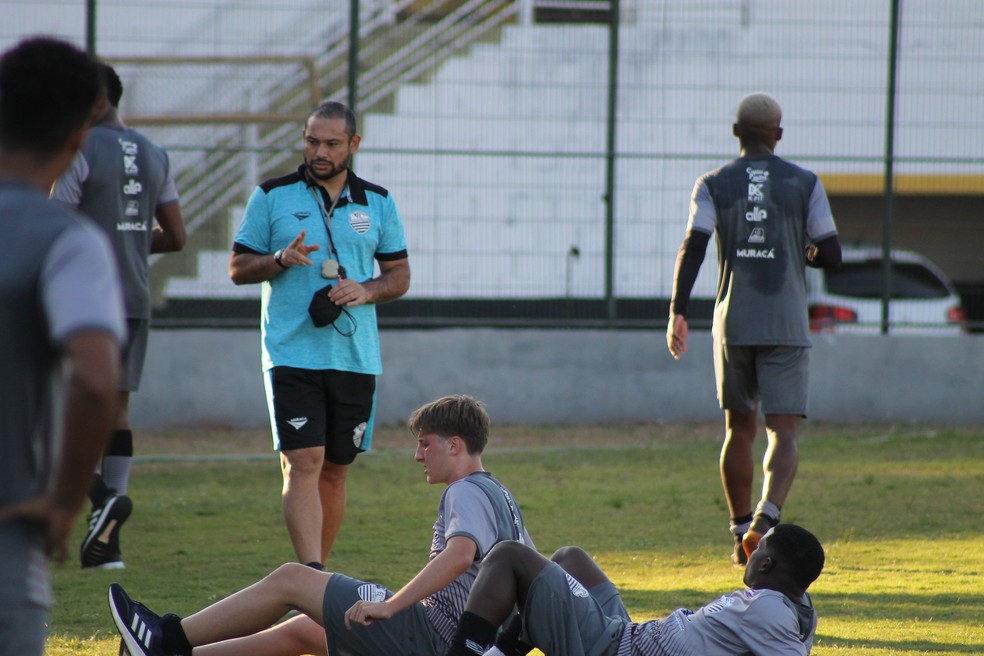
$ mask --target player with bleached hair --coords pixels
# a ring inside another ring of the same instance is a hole
[[[783,135],[781,106],[772,96],[754,92],[740,100],[732,130],[740,145],[740,157],[698,178],[693,189],[687,232],[676,261],[671,307],[666,336],[670,355],[679,360],[687,351],[689,298],[711,237],[717,237],[718,281],[712,329],[714,368],[718,400],[725,415],[726,433],[720,456],[720,470],[734,540],[732,558],[735,565],[744,565],[763,533],[780,522],[781,509],[792,486],[798,464],[797,440],[801,421],[807,411],[810,337],[806,295],[805,267],[832,268],[841,264],[841,249],[832,212],[823,185],[816,174],[774,155],[774,150]],[[764,476],[760,501],[753,507],[752,491],[754,476],[753,448],[760,410],[764,414],[768,445],[762,464]]]

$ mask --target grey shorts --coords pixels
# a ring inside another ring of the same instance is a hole
[[[374,622],[368,626],[354,626],[351,630],[345,627],[344,614],[358,600],[381,601],[392,596],[392,592],[378,584],[361,581],[341,574],[333,573],[326,587],[323,605],[323,613],[328,650],[332,656],[365,656],[375,654],[385,654],[389,656],[443,656],[449,646],[438,634],[426,616],[424,608],[419,602],[414,604],[385,621]]]
[[[571,577],[557,563],[549,563],[537,576],[531,584],[523,614],[523,622],[526,639],[547,654],[569,654],[582,653],[586,656],[610,656],[616,653],[621,635],[629,620],[614,585],[606,584],[587,590]]]
[[[149,335],[149,319],[127,318],[127,338],[122,353],[122,366],[119,387],[120,391],[134,392],[138,390],[146,357]]]
[[[745,413],[754,412],[760,400],[763,414],[784,414],[806,416],[808,391],[809,348],[792,346],[736,346],[724,344],[714,339],[714,365],[718,399],[722,409]]]

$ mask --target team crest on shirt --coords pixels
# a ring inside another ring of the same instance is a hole
[[[311,213],[306,211],[297,211],[299,212],[294,212],[293,214],[297,219],[302,221],[303,220],[309,217]]]
[[[360,210],[352,212],[349,216],[349,222],[352,229],[359,234],[364,234],[370,229],[370,218],[368,214]]]

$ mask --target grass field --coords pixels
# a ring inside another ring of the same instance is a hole
[[[820,620],[814,655],[861,655],[984,654],[984,430],[915,426],[840,426],[806,423],[798,477],[782,518],[813,529],[827,547],[827,567],[812,589]],[[539,550],[547,553],[564,544],[580,544],[597,558],[621,590],[634,620],[657,618],[680,606],[695,607],[740,586],[740,571],[731,566],[727,515],[717,469],[721,427],[717,426],[497,427],[484,464],[514,491]],[[118,642],[106,604],[106,585],[116,580],[157,612],[189,613],[256,580],[292,556],[279,508],[280,472],[263,431],[183,434],[139,434],[131,491],[136,508],[122,535],[127,570],[82,572],[74,562],[54,571],[57,604],[51,622],[48,655],[115,655]],[[359,458],[350,476],[348,513],[328,568],[398,588],[424,564],[440,488],[428,486],[410,452],[413,442],[402,427],[381,427],[377,432],[377,452]],[[200,458],[211,454],[236,456],[230,459]]]

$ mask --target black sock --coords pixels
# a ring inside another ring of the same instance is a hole
[[[315,561],[313,561],[305,564],[306,566],[319,571],[324,571],[324,567],[322,563]]]
[[[476,614],[466,611],[461,614],[456,630],[445,656],[480,656],[495,638],[497,627]]]
[[[181,624],[181,618],[174,614],[168,614],[162,617],[161,625],[162,629],[162,636],[161,645],[163,649],[177,656],[191,656],[192,652],[192,646],[188,640]]]
[[[508,656],[526,656],[534,647],[520,639],[522,628],[522,617],[518,613],[513,615],[495,640],[495,644],[498,649]]]
[[[88,495],[93,508],[98,508],[102,506],[108,498],[115,492],[107,486],[101,474],[93,473]]]

